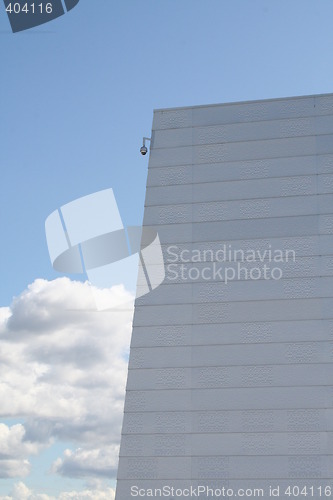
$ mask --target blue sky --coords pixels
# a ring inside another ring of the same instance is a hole
[[[0,5],[0,58],[1,62],[0,127],[1,146],[0,151],[1,191],[0,220],[2,237],[0,267],[1,279],[0,306],[9,306],[14,296],[18,296],[37,278],[52,280],[59,277],[50,264],[44,233],[44,220],[53,210],[74,199],[109,187],[113,187],[124,224],[140,224],[142,220],[148,159],[139,154],[142,137],[150,134],[153,109],[160,108],[333,92],[333,33],[332,29],[333,7],[331,0],[148,0],[80,0],[77,8],[50,23],[29,31],[12,35],[4,7]],[[41,472],[32,486],[40,485],[51,495],[62,482]],[[8,493],[14,480],[3,480],[0,495]],[[60,443],[59,448],[44,452],[58,456],[66,445]],[[66,479],[66,488],[77,488],[77,480]]]
[[[44,234],[44,219],[58,206],[86,194],[108,187],[113,187],[125,223],[141,223],[148,161],[137,153],[143,136],[150,133],[153,108],[168,107],[328,92],[332,91],[333,71],[331,60],[333,36],[331,26],[333,6],[329,0],[311,1],[225,0],[129,0],[118,2],[110,0],[81,0],[78,6],[66,15],[37,29],[16,34],[11,34],[4,7],[0,10],[1,95],[0,99],[1,119],[1,225],[2,231],[0,304],[5,305],[36,277],[53,278],[57,276],[50,267]]]

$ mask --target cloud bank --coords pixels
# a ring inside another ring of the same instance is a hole
[[[65,476],[79,478],[113,478],[116,472],[127,369],[127,359],[131,331],[134,297],[121,286],[103,290],[93,290],[91,285],[62,278],[51,281],[37,279],[8,307],[0,308],[0,418],[10,418],[21,419],[24,423],[11,426],[0,424],[0,478],[25,477],[30,471],[29,457],[37,454],[57,440],[75,443],[72,449],[68,450],[53,463],[52,472]],[[110,490],[95,490],[92,497],[88,490],[84,492],[63,493],[59,500],[112,498]],[[46,499],[53,498],[32,493],[23,483],[19,482],[9,498],[23,500]],[[96,312],[93,293],[103,294],[105,299],[115,304],[115,308],[106,312]]]
[[[64,492],[59,495],[58,498],[41,493],[36,493],[32,490],[27,487],[23,482],[19,482],[14,486],[13,490],[10,495],[4,497],[0,497],[0,500],[114,500],[115,496],[115,491],[111,488],[89,490]]]

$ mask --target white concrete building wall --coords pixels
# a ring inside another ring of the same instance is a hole
[[[307,486],[309,496],[316,499],[324,495],[318,488],[331,485],[333,475],[333,95],[294,98],[155,111],[154,116],[144,219],[144,225],[156,228],[162,245],[166,268],[166,278],[162,285],[136,301],[120,454],[116,500],[132,499],[131,487],[146,489],[167,486],[182,489],[204,485],[214,488],[263,488],[265,498],[270,498],[269,486],[280,487],[280,498],[289,498],[284,491],[290,485]],[[245,279],[245,272],[265,264],[281,268],[281,279]],[[237,274],[238,264],[244,268],[239,280],[204,279],[203,268],[211,275],[217,265],[227,266]],[[229,263],[221,262],[216,253],[224,247],[256,253],[256,260],[243,262],[241,256]],[[172,262],[171,245],[175,254],[186,256],[185,267],[198,269],[199,279],[186,279],[180,274],[182,262]],[[296,258],[278,263],[268,258],[267,249],[273,252],[293,250]],[[198,263],[197,255],[206,251],[213,255]],[[189,498],[175,493],[168,498]],[[152,498],[148,492],[139,498]]]

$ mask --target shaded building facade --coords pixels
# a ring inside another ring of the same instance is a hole
[[[270,488],[280,488],[279,497],[288,498],[288,487],[307,488],[308,497],[322,497],[333,476],[333,94],[292,98],[161,110],[154,113],[144,218],[144,226],[158,230],[164,256],[165,280],[158,288],[136,300],[119,462],[116,500],[127,500],[133,497],[152,498],[151,490],[157,498],[159,489],[168,498],[208,497],[257,496],[271,498]],[[254,492],[257,487],[263,494],[242,495],[242,489]]]

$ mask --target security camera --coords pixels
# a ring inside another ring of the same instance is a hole
[[[140,147],[140,151],[141,155],[145,156],[147,154],[148,150],[145,144],[145,141],[151,141],[151,138],[143,137],[143,143],[141,149]]]

